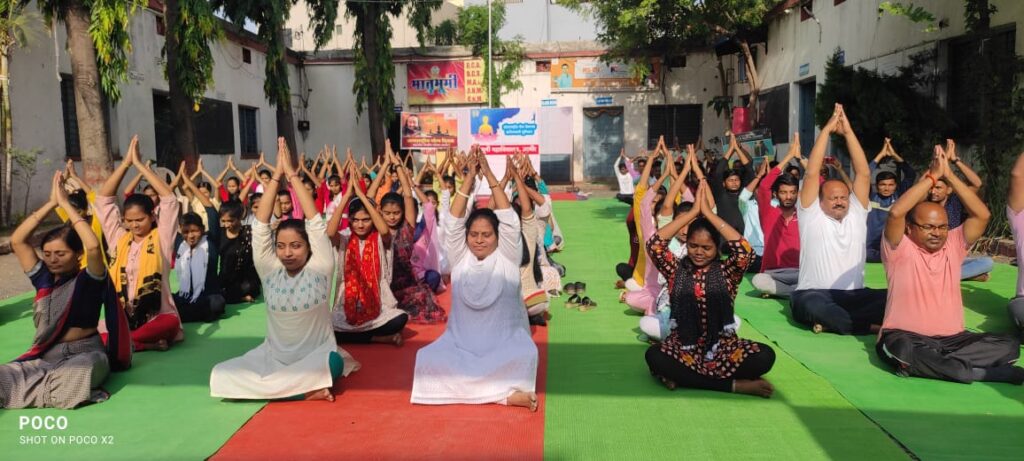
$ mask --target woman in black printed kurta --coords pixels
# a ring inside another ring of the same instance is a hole
[[[702,182],[697,195],[697,202],[691,211],[681,215],[658,231],[647,243],[648,253],[657,268],[669,282],[672,329],[665,341],[648,349],[646,359],[652,374],[658,377],[670,389],[680,386],[769,397],[773,390],[772,384],[760,377],[770,370],[775,360],[774,351],[767,345],[739,338],[736,334],[733,303],[744,272],[750,264],[753,252],[748,242],[733,228],[711,211],[708,186]],[[689,228],[687,243],[688,254],[677,261],[667,246],[679,229],[688,224]],[[728,243],[730,257],[723,262],[719,256],[718,243],[723,236]]]

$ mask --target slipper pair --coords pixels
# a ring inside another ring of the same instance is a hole
[[[588,297],[583,297],[581,298],[578,294],[574,294],[566,301],[565,306],[567,308],[578,308],[581,312],[585,312],[597,307],[597,303]]]
[[[564,292],[570,295],[574,295],[585,296],[586,292],[586,283],[582,282],[572,282],[574,283],[569,283],[564,286]]]

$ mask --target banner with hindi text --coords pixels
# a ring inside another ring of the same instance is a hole
[[[482,87],[483,79],[484,64],[482,59],[473,59],[456,61],[432,61],[407,64],[407,103],[412,106],[421,105],[433,105],[485,103],[487,99],[486,90]]]

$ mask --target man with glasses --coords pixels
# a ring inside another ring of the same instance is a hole
[[[965,331],[960,280],[960,268],[970,246],[981,237],[990,218],[990,211],[974,191],[951,171],[948,155],[937,145],[933,162],[926,176],[908,191],[891,207],[882,242],[882,258],[889,286],[885,316],[876,346],[879,357],[892,366],[899,376],[914,376],[958,382],[990,381],[1024,384],[1024,369],[1012,365],[1019,357],[1020,343],[1016,339],[992,334]],[[940,179],[945,179],[963,203],[966,216],[961,225],[951,228],[948,213],[942,205],[926,200],[929,191]]]
[[[798,284],[789,301],[794,320],[809,326],[817,333],[825,331],[841,334],[868,334],[877,330],[884,314],[886,291],[864,288],[864,277],[870,185],[870,170],[865,154],[841,106],[837,104],[831,118],[822,129],[811,151],[799,197],[798,216],[800,247]],[[820,182],[826,147],[833,133],[844,139],[856,174],[852,189],[843,181],[832,179]]]

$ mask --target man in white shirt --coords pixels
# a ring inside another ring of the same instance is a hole
[[[798,212],[801,251],[799,279],[796,291],[791,296],[791,308],[794,319],[813,328],[816,333],[826,331],[842,334],[867,334],[877,331],[884,315],[887,291],[864,288],[864,269],[866,254],[867,220],[869,211],[870,171],[864,152],[843,111],[842,106],[837,104],[832,117],[823,128],[813,147],[805,174]],[[839,180],[828,180],[820,183],[820,175],[829,138],[834,133],[845,139],[856,174],[852,194],[847,184]]]
[[[620,155],[614,159],[614,171],[618,182],[619,192],[616,196],[616,199],[631,205],[633,204],[634,185],[633,181],[633,177],[629,170],[628,165],[629,159],[625,157],[624,148],[620,153]]]

